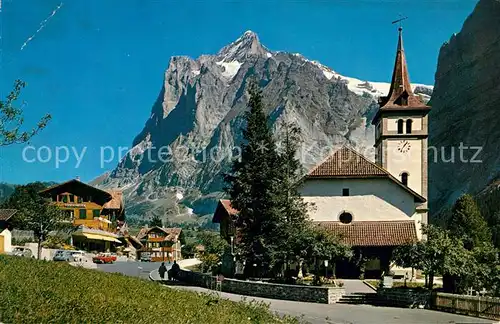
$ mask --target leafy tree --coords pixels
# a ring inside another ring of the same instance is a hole
[[[325,260],[330,261],[333,265],[337,261],[344,258],[348,259],[352,257],[353,253],[351,248],[341,242],[340,237],[323,227],[308,223],[306,227],[299,233],[296,232],[296,235],[291,237],[290,241],[296,248],[301,250],[296,250],[298,256],[299,256],[305,260],[307,264],[314,265],[315,275],[314,283],[317,284],[320,282],[320,273],[319,271],[321,263]]]
[[[219,234],[215,232],[206,231],[198,232],[198,240],[205,248],[204,252],[200,255],[200,261],[202,261],[202,265],[203,271],[208,271],[214,267],[218,265],[225,250],[228,246],[227,242],[221,238]]]
[[[463,277],[470,273],[472,257],[470,252],[464,248],[462,241],[445,230],[432,225],[423,226],[423,233],[427,236],[427,240],[420,241],[415,244],[405,245],[397,248],[393,254],[393,260],[398,266],[407,267],[412,267],[421,270],[429,276],[428,287],[432,289],[434,281],[434,276],[437,274],[447,275],[459,277]]]
[[[500,274],[500,262],[497,249],[490,243],[486,243],[477,247],[476,247],[471,251],[473,259],[473,263],[471,265],[471,271],[462,285],[461,292],[464,292],[467,287],[471,287],[478,291],[484,288],[491,291],[494,291],[500,287],[498,284],[500,283],[498,275]]]
[[[275,142],[263,108],[262,95],[254,82],[250,87],[249,111],[245,113],[246,126],[243,132],[242,154],[240,161],[234,161],[231,172],[224,177],[228,185],[226,189],[230,196],[233,207],[240,211],[236,220],[236,225],[240,230],[240,238],[238,247],[248,264],[257,264],[264,269],[272,267],[276,260],[277,243],[273,238],[273,233],[278,233],[281,216],[280,210],[282,206],[277,196],[279,171],[277,167],[279,158],[276,151]]]
[[[17,186],[14,192],[2,206],[4,208],[11,208],[19,210],[12,218],[11,225],[15,228],[33,231],[38,243],[38,258],[40,258],[42,245],[41,243],[47,238],[50,232],[67,228],[71,226],[71,222],[66,222],[68,217],[48,200],[39,195],[40,191],[46,188],[45,184],[38,182]]]
[[[17,213],[11,218],[10,223],[13,228],[23,230],[27,230],[29,227],[29,221],[32,214],[36,213],[39,207],[45,203],[45,200],[38,194],[48,186],[40,182],[28,183],[30,184],[16,186],[13,192],[1,206],[1,208],[7,208],[16,209]]]
[[[149,225],[151,227],[161,227],[163,226],[161,218],[157,215],[154,215],[153,218],[151,218]]]
[[[197,252],[196,249],[197,244],[193,242],[191,242],[184,245],[183,245],[181,249],[183,258],[193,258]]]
[[[469,250],[471,250],[475,247],[492,241],[491,232],[486,221],[482,216],[478,207],[474,199],[471,195],[465,194],[458,199],[453,207],[450,220],[448,222],[448,228],[452,234],[458,237],[463,237],[464,246]]]
[[[24,122],[22,107],[15,107],[15,104],[19,97],[21,89],[25,87],[26,83],[20,80],[16,80],[14,84],[14,88],[3,102],[0,99],[0,146],[5,146],[17,143],[23,143],[27,142],[35,135],[44,128],[52,117],[48,114],[41,118],[36,126],[31,131],[22,131],[21,128]]]

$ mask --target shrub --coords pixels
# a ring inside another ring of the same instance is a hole
[[[297,319],[287,318],[280,318],[270,312],[265,304],[255,303],[233,302],[208,295],[171,289],[152,282],[126,276],[73,267],[67,264],[0,255],[0,322],[13,323],[169,323],[297,323]]]

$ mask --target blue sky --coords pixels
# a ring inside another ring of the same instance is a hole
[[[67,162],[56,167],[54,159],[46,163],[28,163],[23,161],[24,144],[0,148],[0,182],[23,183],[39,180],[62,181],[79,176],[86,182],[114,167],[118,159],[100,166],[100,146],[130,147],[133,139],[141,130],[162,85],[164,71],[172,55],[187,55],[195,58],[202,54],[213,54],[248,30],[257,32],[262,43],[270,49],[294,52],[319,61],[344,75],[372,81],[389,81],[395,53],[397,30],[391,22],[402,14],[410,17],[405,23],[405,45],[412,82],[433,84],[439,47],[454,33],[459,31],[465,19],[472,12],[477,0],[411,1],[312,1],[229,1],[93,0],[63,0],[62,5],[39,32],[40,25],[62,2],[52,0],[2,0],[0,58],[0,96],[3,100],[10,90],[15,79],[22,79],[28,83],[22,94],[25,105],[25,124],[31,125],[46,112],[52,114],[53,119],[45,130],[29,143],[36,148],[47,146],[54,155],[56,146],[74,147],[79,152],[88,147],[78,168],[73,153]],[[28,160],[35,157],[34,151],[27,151]],[[47,150],[42,149],[42,158],[46,158]],[[33,38],[21,49],[22,45],[34,34]]]

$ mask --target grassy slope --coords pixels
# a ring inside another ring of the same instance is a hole
[[[64,263],[57,263],[5,256],[0,256],[0,322],[9,323],[86,323],[90,322],[109,323],[272,323],[296,323],[295,319],[280,319],[271,314],[265,306],[241,302],[237,303],[212,297],[208,295],[170,289],[151,282],[125,276],[72,267]]]

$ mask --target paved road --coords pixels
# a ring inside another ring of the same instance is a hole
[[[357,279],[343,279],[340,281],[343,281],[346,294],[359,293],[374,293],[375,291],[367,285],[361,280]]]
[[[243,299],[250,300],[262,301],[270,305],[270,309],[282,315],[287,315],[301,317],[308,322],[315,324],[325,323],[330,324],[450,324],[495,323],[492,321],[471,317],[428,310],[384,307],[377,307],[369,305],[358,305],[336,304],[331,305],[323,304],[297,302],[244,296],[223,292],[219,293],[221,297],[236,301],[239,301]],[[99,265],[97,269],[108,272],[118,272],[125,275],[139,277],[147,280],[151,271],[158,269],[161,263],[129,262],[117,262],[113,264]],[[185,286],[173,287],[173,289],[183,289],[200,292],[213,293],[213,291],[201,287]],[[142,266],[142,270],[137,268]]]
[[[221,297],[236,301],[240,301],[243,297],[248,301],[253,300],[262,301],[270,305],[270,309],[282,315],[288,315],[298,317],[302,317],[306,321],[315,324],[323,323],[334,324],[449,324],[496,323],[492,321],[471,317],[428,310],[420,309],[395,308],[389,307],[379,307],[368,305],[359,305],[337,304],[329,305],[325,304],[307,303],[243,296],[224,292],[219,293]],[[199,292],[214,293],[214,292],[204,288],[188,286],[180,286],[173,289],[185,289]]]
[[[107,272],[120,273],[129,276],[139,277],[143,279],[149,279],[149,274],[150,272],[159,268],[162,262],[136,262],[130,261],[128,262],[116,262],[112,264],[98,264],[97,269]],[[167,269],[170,269],[171,265],[170,263],[166,263]]]

